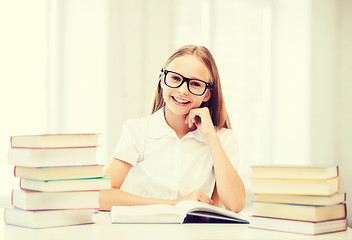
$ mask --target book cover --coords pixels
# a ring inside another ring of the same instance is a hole
[[[295,220],[310,221],[324,221],[345,218],[346,216],[346,204],[342,203],[334,205],[327,206],[305,205],[287,204],[279,203],[257,202],[253,202],[253,209],[254,215],[259,216],[277,218],[282,218]]]
[[[76,166],[54,167],[30,167],[14,166],[14,176],[16,177],[32,179],[43,180],[56,180],[63,179],[86,178],[96,178],[104,176],[104,165],[87,165],[85,166]]]
[[[49,149],[27,148],[10,148],[8,152],[8,164],[12,165],[28,167],[40,167],[63,166],[90,165],[97,164],[97,147],[83,147],[79,148],[53,148]]]
[[[251,222],[249,227],[252,228],[280,231],[284,232],[304,234],[311,235],[315,235],[345,231],[347,228],[347,220],[346,218],[334,220],[316,222],[308,221],[300,221],[287,219],[252,216]]]
[[[61,192],[43,192],[24,190],[13,190],[11,200],[14,207],[24,210],[45,210],[80,209],[99,209],[99,191],[83,191]]]
[[[340,184],[339,177],[335,177],[335,178],[324,180],[297,179],[264,179],[252,178],[251,182],[252,186],[251,188],[252,192],[258,194],[258,193],[273,194],[286,194],[309,195],[331,195],[338,192],[340,188]]]
[[[165,204],[133,206],[113,206],[110,214],[112,223],[174,223],[178,224],[183,223],[240,223],[249,224],[248,220],[240,214],[218,207],[213,206],[205,203],[189,200],[184,200],[174,206]]]
[[[106,190],[111,189],[111,178],[104,177],[100,178],[79,179],[81,178],[74,179],[52,180],[45,180],[23,179],[25,178],[20,179],[20,188],[23,189],[37,191],[47,192],[68,191],[79,191],[102,190]]]
[[[41,228],[46,228],[67,226],[76,225],[86,224],[90,224],[94,223],[93,218],[93,211],[91,210],[80,209],[78,210],[40,211],[25,211],[20,209],[14,208],[6,208],[4,211],[4,220],[6,224],[36,229]]]
[[[41,135],[24,135],[12,136],[10,140],[11,144],[11,147],[16,148],[62,148],[79,147],[98,146],[99,144],[98,134],[45,134]]]

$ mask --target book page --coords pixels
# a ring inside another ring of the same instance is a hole
[[[113,206],[110,214],[112,223],[182,223],[187,214],[182,212],[177,208],[175,206],[163,204],[158,205],[151,205],[129,206]]]
[[[155,215],[166,214],[185,215],[181,211],[174,206],[165,204],[157,204],[153,205],[149,205],[131,206],[114,206],[111,212],[112,215],[118,215],[122,216],[123,215],[128,216],[132,216],[132,215],[136,216],[141,215]]]

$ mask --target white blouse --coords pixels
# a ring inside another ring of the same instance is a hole
[[[173,129],[168,126],[164,117],[164,110],[162,109],[149,116],[139,119],[127,121],[124,125],[122,135],[118,144],[113,153],[112,157],[129,163],[133,165],[121,189],[127,192],[140,196],[164,199],[175,199],[186,195],[195,190],[199,190],[211,197],[214,188],[215,180],[215,176],[212,159],[208,144],[199,129],[188,133],[181,139],[179,139]],[[235,168],[238,169],[238,158],[237,143],[232,130],[228,129],[221,129],[218,133],[219,138],[227,155]]]

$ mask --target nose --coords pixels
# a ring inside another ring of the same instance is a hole
[[[186,80],[185,82],[183,82],[181,86],[178,87],[178,92],[182,94],[187,95],[189,92]]]

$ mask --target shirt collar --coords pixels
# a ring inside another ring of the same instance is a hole
[[[159,110],[152,114],[150,119],[149,126],[149,136],[152,138],[160,138],[164,136],[167,136],[174,137],[178,138],[175,132],[167,123],[165,119],[164,112],[164,108],[159,109]],[[202,142],[206,142],[206,140],[199,130],[197,128],[196,130],[188,133],[181,139],[185,139],[192,138],[197,139],[197,140]]]

